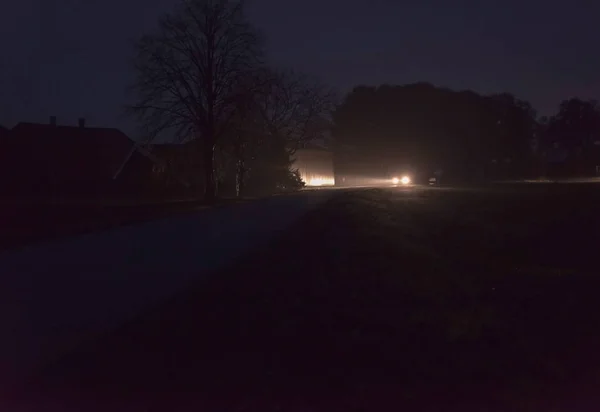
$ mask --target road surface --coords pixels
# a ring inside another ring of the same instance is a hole
[[[143,311],[171,297],[202,276],[242,255],[251,247],[260,247],[274,234],[329,197],[330,191],[309,191],[288,196],[279,196],[242,204],[201,211],[193,215],[177,216],[135,226],[126,227],[0,253],[0,300],[3,306],[0,317],[5,335],[0,344],[0,382],[4,389],[11,387],[46,362],[68,351],[79,343],[132,318]]]

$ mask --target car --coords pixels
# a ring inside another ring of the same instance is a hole
[[[404,175],[400,177],[393,177],[392,180],[392,184],[395,185],[405,185],[403,186],[409,185],[413,182],[412,181],[411,177],[407,175]]]

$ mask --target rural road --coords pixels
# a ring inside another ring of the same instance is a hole
[[[285,196],[278,196],[238,205],[217,208],[132,226],[52,242],[0,254],[0,300],[3,304],[0,319],[5,335],[0,344],[0,384],[5,390],[23,379],[46,362],[66,352],[82,341],[127,321],[143,311],[173,296],[191,283],[213,270],[226,264],[249,250],[264,245],[277,232],[285,228],[299,217],[330,197],[333,191],[318,190]]]

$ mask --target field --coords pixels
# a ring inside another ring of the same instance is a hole
[[[126,410],[145,404],[168,410],[253,411],[442,411],[597,410],[600,406],[600,308],[597,251],[600,244],[600,184],[525,184],[496,186],[481,189],[421,188],[362,189],[342,191],[324,206],[306,216],[264,250],[256,251],[173,300],[42,370],[30,384],[41,399],[89,403],[101,409],[118,404]]]

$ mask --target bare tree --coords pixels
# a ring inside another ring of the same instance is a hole
[[[153,34],[142,37],[136,45],[136,54],[134,65],[137,77],[133,87],[138,101],[129,109],[141,120],[149,141],[168,132],[181,140],[195,140],[202,157],[205,176],[205,196],[210,200],[216,196],[216,184],[214,158],[216,145],[231,126],[236,112],[236,102],[240,97],[240,81],[262,64],[262,43],[257,31],[245,20],[242,1],[224,0],[183,0],[175,12],[166,15],[160,20],[158,30]]]
[[[244,86],[245,93],[244,98],[238,99],[238,104],[236,120],[237,122],[232,134],[232,153],[235,160],[235,182],[236,196],[239,197],[243,195],[247,174],[249,167],[247,163],[248,159],[254,159],[258,154],[258,149],[264,141],[265,135],[259,102],[267,89],[267,85],[272,80],[264,74],[270,72],[266,69],[261,69],[252,73],[247,77]]]
[[[315,80],[303,75],[290,71],[277,72],[266,68],[252,72],[246,79],[244,85],[245,97],[238,100],[235,129],[230,136],[232,154],[236,163],[236,193],[239,197],[243,192],[245,178],[249,170],[248,161],[259,155],[259,153],[266,145],[273,144],[284,147],[290,156],[306,142],[322,136],[325,131],[329,129],[329,118],[333,105],[333,93]]]
[[[266,71],[264,75],[268,77],[262,80],[262,93],[258,94],[257,101],[258,108],[266,132],[269,136],[283,138],[291,155],[292,153],[304,143],[323,136],[324,132],[330,128],[330,116],[334,106],[334,94],[332,90],[328,89],[311,77],[291,71],[270,72]]]
[[[256,149],[260,146],[261,140],[261,136],[259,128],[256,122],[257,118],[254,114],[252,105],[246,108],[246,110],[239,111],[238,128],[232,132],[232,153],[235,163],[235,191],[237,197],[241,197],[244,192],[246,177],[249,170],[247,163],[248,158],[256,157]]]

